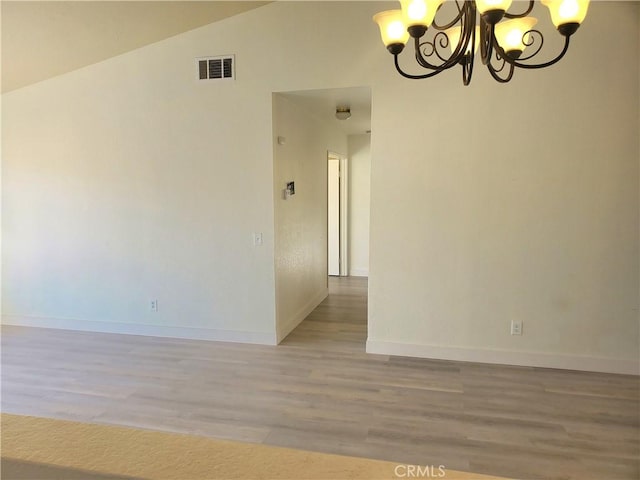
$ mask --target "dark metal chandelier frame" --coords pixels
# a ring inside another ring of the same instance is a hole
[[[405,44],[399,41],[387,44],[387,49],[394,57],[395,68],[402,76],[411,79],[424,79],[432,77],[457,65],[461,65],[464,85],[468,85],[473,75],[475,52],[479,45],[481,60],[495,80],[501,83],[510,82],[516,68],[531,69],[546,68],[560,61],[568,51],[571,36],[577,31],[581,23],[572,21],[558,25],[557,30],[564,38],[564,44],[560,51],[553,59],[539,63],[528,62],[540,53],[544,44],[544,37],[540,30],[531,28],[522,32],[522,49],[527,48],[526,55],[519,49],[505,49],[500,44],[496,36],[496,25],[503,19],[521,19],[526,17],[534,10],[535,0],[530,0],[527,7],[521,13],[511,13],[501,10],[491,10],[481,13],[477,10],[476,2],[472,0],[454,0],[458,12],[452,20],[445,24],[438,24],[435,18],[430,26],[422,25],[411,25],[406,29],[414,44],[416,63],[429,72],[422,74],[409,74],[400,66],[399,55],[404,50]],[[446,31],[459,26],[459,40],[454,49]],[[427,31],[434,32],[430,39],[423,39]]]

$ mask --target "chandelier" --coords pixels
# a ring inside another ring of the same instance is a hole
[[[503,83],[511,81],[515,68],[534,69],[545,68],[558,62],[568,50],[570,39],[586,16],[589,0],[540,0],[548,8],[553,23],[564,40],[564,45],[556,56],[539,63],[534,63],[544,44],[543,34],[534,28],[538,20],[528,15],[534,10],[534,0],[523,5],[522,11],[513,13],[508,12],[513,0],[455,0],[455,7],[446,23],[438,23],[435,17],[445,0],[400,0],[402,9],[380,12],[372,18],[379,25],[383,42],[393,56],[396,69],[403,76],[410,79],[422,79],[434,76],[457,65],[461,65],[464,86],[469,84],[473,75],[474,58],[479,47],[482,62],[496,81]],[[401,68],[398,58],[410,37],[414,43],[416,63],[427,73],[415,74],[408,73]]]

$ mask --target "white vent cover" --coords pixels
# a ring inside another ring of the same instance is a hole
[[[234,55],[224,55],[226,56],[204,57],[196,58],[197,78],[200,81],[218,80],[235,79],[235,60]]]

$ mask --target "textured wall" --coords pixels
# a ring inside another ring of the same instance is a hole
[[[278,338],[283,339],[328,294],[327,283],[327,152],[347,152],[347,137],[330,124],[313,117],[293,100],[276,94],[274,98],[274,137],[286,137],[284,145],[274,145],[274,207],[275,229],[276,314]],[[289,181],[295,181],[295,194],[285,200],[281,192]]]

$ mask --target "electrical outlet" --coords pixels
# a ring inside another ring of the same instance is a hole
[[[523,322],[521,321],[512,320],[511,323],[511,335],[522,335],[523,333]]]
[[[153,312],[158,312],[158,300],[156,299],[150,301],[150,310]]]

